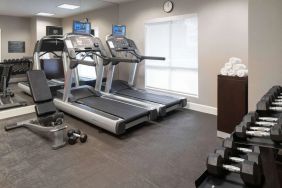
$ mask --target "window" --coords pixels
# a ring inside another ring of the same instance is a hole
[[[183,16],[180,16],[162,19],[154,20],[145,24],[145,54],[149,56],[157,56],[166,57],[165,62],[148,60],[147,59],[145,67],[145,84],[146,88],[168,91],[169,92],[180,93],[188,95],[198,96],[198,20],[197,15],[187,15]]]
[[[93,66],[89,66],[80,64],[80,65],[77,66],[78,70],[79,77],[83,79],[90,79],[95,80],[96,78],[96,68]],[[76,56],[77,59],[82,59],[85,54],[82,53]],[[87,58],[84,58],[84,60],[89,61],[93,61],[93,59],[89,57],[85,57]]]

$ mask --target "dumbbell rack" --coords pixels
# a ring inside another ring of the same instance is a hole
[[[253,146],[255,145],[260,147],[262,160],[262,164],[263,174],[265,174],[264,183],[260,186],[263,188],[265,187],[278,188],[282,187],[282,144],[277,144],[273,142],[270,138],[264,137],[249,137],[245,140],[237,139],[234,131],[231,135],[235,143],[241,146]],[[231,188],[244,187],[244,188],[248,187],[243,182],[239,174],[233,173],[229,173],[223,178],[216,177],[208,173],[207,169],[195,182],[196,187],[203,188],[207,187],[208,188],[214,187]],[[281,111],[280,113],[276,112],[267,112],[269,111],[263,113],[259,113],[260,116],[277,117],[281,116]]]
[[[247,140],[243,141],[245,140],[236,140],[235,138],[235,142],[239,144],[248,145],[254,145],[258,146],[263,147],[274,149],[278,149],[276,150],[282,149],[282,145],[280,144],[276,144],[268,138],[258,138],[252,137],[254,138],[247,138]],[[234,132],[233,134],[232,132],[231,137],[233,136],[234,139]]]
[[[1,63],[12,66],[11,75],[10,83],[16,83],[21,81],[25,81],[26,79],[26,75],[25,75],[27,71],[31,70],[32,66],[32,61],[28,59],[23,58],[21,59],[6,59],[2,62]]]
[[[195,186],[199,188],[210,188],[214,186],[216,188],[220,187],[221,188],[249,188],[243,182],[239,174],[235,173],[229,173],[225,176],[223,178],[214,176],[209,174],[207,170],[195,181]],[[279,182],[279,175],[272,169],[276,169],[275,158],[275,151],[269,148],[261,148],[262,166],[263,170],[263,174],[267,174],[264,178],[264,183],[260,186],[263,188],[279,188],[281,184],[281,182]]]

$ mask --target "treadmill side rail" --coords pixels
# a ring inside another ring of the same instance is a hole
[[[98,110],[93,109],[84,105],[67,102],[63,102],[62,100],[56,98],[55,97],[54,102],[57,108],[67,113],[75,116],[78,117],[83,120],[102,128],[110,132],[118,135],[123,134],[126,130],[125,124],[123,119],[117,117],[109,118],[109,116],[101,115],[104,113],[102,112],[98,114],[97,112]]]

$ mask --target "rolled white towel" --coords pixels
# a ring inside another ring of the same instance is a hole
[[[242,64],[242,60],[239,58],[233,57],[232,56],[229,60],[230,63],[234,65],[237,64]]]
[[[228,75],[228,70],[230,69],[226,69],[224,66],[222,69],[221,67],[220,74],[226,76]]]
[[[242,64],[236,64],[234,66],[233,64],[233,69],[236,73],[238,70],[246,70],[247,69],[246,65]]]
[[[233,68],[233,64],[229,62],[227,62],[226,64],[225,62],[224,68],[227,69],[232,69]]]
[[[236,76],[236,72],[232,69],[229,69],[227,75],[230,76]]]
[[[248,70],[246,69],[240,69],[242,70],[238,70],[236,74],[238,77],[244,77],[248,75]]]

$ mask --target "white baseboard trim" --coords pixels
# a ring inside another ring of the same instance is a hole
[[[23,115],[35,112],[34,104],[30,106],[23,107],[12,109],[1,111],[0,112],[0,120],[1,120],[14,117]]]
[[[225,138],[229,138],[230,136],[230,134],[220,131],[217,131],[217,137],[225,139]]]
[[[215,115],[217,115],[217,108],[209,106],[199,104],[193,103],[188,102],[186,107],[185,108],[192,110],[201,112],[210,114]]]

